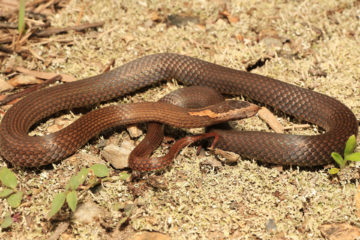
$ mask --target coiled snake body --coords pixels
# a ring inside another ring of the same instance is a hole
[[[312,166],[325,164],[331,161],[330,153],[334,151],[342,153],[346,141],[349,136],[358,132],[358,123],[353,113],[344,105],[335,99],[319,93],[292,85],[267,77],[228,68],[183,55],[164,53],[147,56],[137,59],[109,72],[75,82],[60,85],[34,92],[17,103],[5,114],[0,127],[0,152],[3,157],[16,165],[25,166],[38,166],[48,164],[71,154],[84,144],[95,134],[103,129],[119,124],[115,116],[101,109],[91,112],[61,131],[42,137],[32,137],[27,135],[30,127],[35,123],[43,118],[61,110],[74,108],[93,104],[130,93],[163,80],[168,80],[174,78],[186,85],[198,85],[211,87],[224,94],[241,95],[273,107],[295,117],[318,125],[326,130],[324,134],[313,136],[291,135],[266,132],[216,130],[220,137],[216,147],[238,153],[245,157],[257,159],[261,161],[286,165]],[[133,122],[158,121],[181,127],[194,125],[187,120],[186,116],[172,115],[165,104],[162,110],[150,110],[152,103],[147,103],[134,108],[124,107],[120,110],[122,114],[135,116]],[[158,119],[147,119],[147,114],[152,111],[152,115],[159,115]],[[89,132],[83,130],[90,127]]]

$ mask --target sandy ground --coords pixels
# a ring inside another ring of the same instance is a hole
[[[46,45],[34,44],[33,49],[46,60],[46,64],[33,61],[21,61],[15,55],[11,58],[20,65],[31,69],[72,74],[78,79],[98,74],[115,58],[117,67],[139,57],[153,53],[170,52],[184,54],[226,66],[243,70],[261,60],[268,59],[263,66],[255,68],[252,72],[273,77],[302,87],[309,88],[336,98],[346,104],[360,119],[360,47],[360,2],[351,0],[285,1],[207,1],[203,0],[189,1],[101,0],[73,0],[61,13],[53,16],[52,25],[59,26],[74,25],[82,11],[82,22],[106,21],[102,29],[62,35],[73,42],[65,45],[55,41]],[[132,231],[154,231],[163,233],[175,239],[325,239],[320,230],[322,225],[328,223],[347,223],[359,227],[354,198],[357,191],[359,172],[356,163],[344,171],[349,177],[330,178],[325,168],[309,169],[285,168],[263,165],[245,158],[236,164],[222,164],[215,170],[203,171],[200,166],[215,159],[214,155],[208,154],[196,157],[196,147],[189,147],[181,152],[172,167],[160,174],[150,175],[163,187],[148,187],[135,198],[128,188],[129,183],[122,181],[106,182],[95,190],[82,195],[81,202],[93,202],[103,210],[100,219],[84,224],[73,220],[70,212],[65,210],[51,222],[45,219],[55,193],[62,191],[69,178],[84,166],[103,161],[97,154],[107,142],[122,142],[122,138],[129,138],[127,132],[119,129],[93,139],[73,156],[57,164],[38,170],[15,170],[26,196],[23,205],[12,211],[4,199],[1,204],[1,217],[8,211],[20,214],[20,219],[10,230],[0,233],[0,239],[47,239],[61,222],[71,222],[61,239],[123,239]],[[121,100],[125,102],[154,101],[177,87],[177,83],[166,83],[149,90]],[[241,128],[253,130],[269,130],[265,123],[255,117],[241,122]],[[163,21],[167,16],[174,15],[192,16],[197,19],[177,27]],[[129,221],[124,230],[118,228],[128,208],[131,208]],[[315,134],[317,129],[312,127],[303,131],[297,130],[288,133]],[[293,126],[288,118],[280,113],[281,121],[285,126]],[[46,131],[46,126],[52,123],[52,119],[38,127],[38,131]],[[225,8],[231,15],[227,18],[219,15]],[[120,170],[112,170],[112,175],[118,175]],[[73,119],[74,115],[68,114],[67,118]],[[141,181],[133,186],[141,187]],[[6,165],[0,160],[0,166]]]

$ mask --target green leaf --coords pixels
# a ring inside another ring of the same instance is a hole
[[[23,192],[19,191],[14,194],[10,195],[7,199],[7,200],[9,204],[12,208],[15,208],[19,206],[21,202],[23,194]]]
[[[24,30],[24,24],[25,8],[25,0],[20,0],[19,13],[18,28],[19,34],[22,34]]]
[[[54,216],[61,208],[65,202],[66,195],[65,192],[57,193],[51,205],[51,209],[48,215],[48,218],[50,218]]]
[[[82,168],[77,175],[79,176],[80,179],[81,177],[81,181],[84,182],[89,172],[89,169],[87,168]]]
[[[107,165],[101,164],[94,164],[94,165],[90,167],[94,172],[94,174],[98,177],[105,177],[109,176],[109,169],[105,166]]]
[[[350,136],[346,143],[344,152],[344,156],[346,159],[346,156],[354,152],[354,150],[356,146],[356,139],[355,135],[351,135],[353,136]]]
[[[17,180],[16,176],[11,170],[6,167],[2,167],[0,171],[0,181],[6,186],[12,189],[15,189],[17,185]]]
[[[72,177],[71,178],[69,182],[69,183],[71,190],[75,190],[82,184],[83,184],[87,177],[89,171],[90,170],[86,168],[82,168],[80,172],[76,175]]]
[[[120,179],[126,181],[130,179],[131,175],[124,171],[125,172],[121,172],[119,175]]]
[[[14,190],[6,188],[4,190],[0,191],[0,198],[4,198],[8,196],[14,192]]]
[[[341,168],[345,165],[345,161],[344,160],[340,154],[336,152],[332,152],[334,153],[331,153],[331,155],[336,162]]]
[[[354,152],[356,153],[348,154],[345,158],[345,160],[354,161],[360,161],[360,152]]]
[[[332,168],[328,170],[328,173],[333,175],[338,173],[340,170],[339,168]]]
[[[11,216],[6,216],[3,220],[1,224],[1,228],[4,229],[10,227],[12,225],[13,221]]]
[[[74,213],[75,212],[77,204],[77,195],[76,191],[72,190],[74,191],[69,192],[66,197],[66,200],[68,205],[71,209]]]

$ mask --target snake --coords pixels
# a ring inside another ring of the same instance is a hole
[[[205,117],[197,116],[190,116],[188,110],[166,103],[139,103],[129,106],[125,104],[108,108],[100,108],[90,112],[67,127],[55,133],[43,136],[28,136],[29,129],[37,122],[59,111],[92,105],[129,94],[161,82],[175,79],[185,85],[202,86],[210,87],[223,94],[233,96],[243,96],[254,101],[271,107],[292,116],[301,121],[305,121],[316,125],[325,130],[325,133],[314,135],[303,135],[281,134],[272,132],[254,131],[214,130],[219,136],[216,147],[227,151],[231,151],[239,154],[243,157],[269,163],[284,165],[309,166],[317,166],[331,163],[331,153],[344,151],[346,141],[352,135],[358,135],[358,122],[352,111],[338,100],[320,93],[265,76],[230,68],[187,56],[173,53],[159,53],[138,58],[110,71],[74,82],[54,86],[31,93],[16,103],[5,113],[0,126],[0,154],[7,160],[15,165],[27,167],[35,167],[52,163],[62,159],[72,154],[101,130],[118,125],[119,121],[117,114],[111,114],[111,108],[117,108],[125,116],[133,116],[131,121],[120,122],[126,124],[151,121],[164,123],[179,127],[204,126],[203,122]],[[66,137],[61,133],[67,132]]]
[[[215,133],[208,133],[184,137],[174,143],[170,148],[166,155],[159,157],[151,157],[153,152],[162,142],[164,138],[164,125],[156,122],[149,122],[147,125],[147,131],[144,138],[131,152],[129,156],[129,165],[131,169],[141,172],[161,169],[170,165],[178,153],[185,147],[195,142],[206,139],[214,138],[212,146],[215,146],[219,136]],[[158,101],[161,102],[166,102],[181,107],[190,109],[203,108],[211,105],[218,104],[226,100],[223,96],[212,88],[201,86],[191,86],[177,89],[167,94]],[[251,109],[245,117],[249,117],[254,115],[257,113],[258,107],[252,106]],[[211,126],[214,127],[225,127],[223,126]]]

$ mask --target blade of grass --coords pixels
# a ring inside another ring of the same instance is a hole
[[[25,9],[25,0],[20,0],[19,12],[18,29],[20,36],[23,33],[24,29],[24,25]]]

